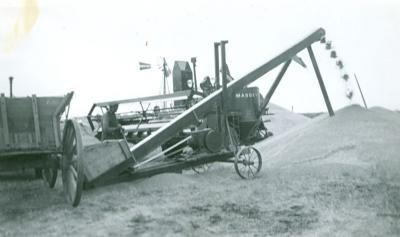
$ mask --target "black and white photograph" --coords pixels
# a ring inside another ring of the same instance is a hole
[[[0,237],[119,236],[171,236],[328,237],[400,236],[400,2],[396,0],[252,0],[246,1],[212,0],[0,0]]]

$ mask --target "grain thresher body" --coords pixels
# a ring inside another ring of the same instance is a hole
[[[241,140],[246,140],[249,136],[253,135],[249,133],[255,132],[254,131],[253,127],[259,123],[261,119],[260,107],[260,103],[259,88],[257,87],[247,87],[240,91],[233,94],[230,107],[230,111],[238,116],[238,124],[237,131]],[[235,118],[231,118],[233,124],[234,122]]]

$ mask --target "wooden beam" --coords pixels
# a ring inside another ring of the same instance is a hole
[[[35,146],[39,148],[41,141],[41,136],[39,122],[39,117],[38,106],[37,99],[36,95],[32,95],[32,100],[33,118],[34,122],[35,136]]]
[[[51,168],[55,169],[59,168],[59,163],[57,159],[52,157],[53,156],[38,154],[40,155],[36,155],[29,153],[21,156],[12,157],[12,159],[5,159],[0,162],[0,169],[3,170],[15,170],[29,168]]]
[[[28,156],[39,155],[43,155],[47,154],[50,155],[55,153],[54,149],[48,150],[50,149],[43,150],[39,150],[36,149],[32,150],[12,150],[1,153],[0,154],[0,158],[8,157],[13,156],[22,156],[26,155]]]
[[[288,60],[283,66],[277,77],[267,93],[263,102],[263,103],[260,108],[261,108],[260,112],[264,110],[268,105],[271,98],[279,84],[284,75],[288,68],[291,62],[291,60]]]
[[[4,141],[6,147],[8,147],[10,144],[9,134],[8,125],[8,120],[6,104],[5,96],[2,92],[0,99],[0,106],[1,110],[2,122],[3,130],[2,128],[3,133]]]
[[[334,112],[331,105],[328,94],[325,87],[320,71],[315,57],[312,48],[310,44],[307,48],[315,73],[319,83],[320,87],[322,93],[330,116],[334,116]]]

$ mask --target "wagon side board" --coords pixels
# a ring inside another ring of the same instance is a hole
[[[16,158],[25,155],[29,158],[30,153],[33,159],[37,159],[39,153],[46,157],[49,153],[56,154],[60,154],[61,150],[60,116],[65,110],[72,98],[73,92],[69,92],[66,96],[38,97],[35,94],[30,97],[16,97],[8,98],[2,93],[0,97],[0,162],[6,162],[5,160],[10,157]]]
[[[41,154],[27,154],[29,155],[24,154],[26,155],[21,155],[10,157],[6,159],[2,159],[0,163],[0,171],[9,170],[7,171],[13,170],[33,168],[47,168],[58,169],[59,167],[59,161],[56,156],[52,156],[51,154],[45,154],[47,155]]]

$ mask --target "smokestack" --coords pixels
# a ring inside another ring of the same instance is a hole
[[[13,77],[9,77],[10,91],[10,98],[14,97],[13,96],[13,83],[12,85],[13,81]]]

